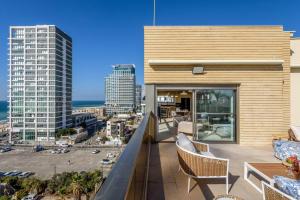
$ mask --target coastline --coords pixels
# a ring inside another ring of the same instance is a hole
[[[72,109],[73,111],[81,109],[93,108],[97,108],[104,107],[104,101],[86,100],[76,100],[72,101]],[[7,123],[8,121],[7,119],[8,105],[7,101],[0,101],[0,124],[2,125]]]

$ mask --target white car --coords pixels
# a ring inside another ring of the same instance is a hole
[[[8,172],[6,172],[2,175],[7,176],[8,176],[14,172],[10,171]]]
[[[100,152],[100,150],[96,149],[93,151],[92,150],[92,154],[96,154]]]
[[[107,158],[114,158],[116,156],[112,153],[107,153]]]
[[[50,151],[52,152],[50,153],[55,154],[60,154],[62,151],[62,149],[54,149]]]
[[[60,144],[60,147],[66,148],[69,147],[69,144],[63,143],[64,144]]]
[[[102,159],[101,162],[101,164],[106,165],[112,164],[112,161],[109,159]]]
[[[97,137],[96,141],[99,142],[101,141],[101,138],[99,137]]]

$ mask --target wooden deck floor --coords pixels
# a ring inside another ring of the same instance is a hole
[[[149,177],[148,186],[148,199],[153,200],[168,199],[177,200],[192,199],[190,200],[212,199],[217,196],[225,193],[225,180],[204,179],[191,181],[191,190],[189,194],[187,192],[187,185],[188,181],[187,176],[180,172],[178,174],[178,162],[176,150],[176,146],[174,142],[174,136],[172,128],[169,127],[169,137],[167,137],[167,132],[164,133],[163,138],[160,143],[153,144],[151,148]],[[229,186],[230,190],[229,194],[235,195],[247,200],[251,200],[262,199],[262,195],[258,192],[243,179],[243,165],[245,161],[250,162],[279,162],[273,155],[273,151],[271,146],[259,147],[246,147],[235,144],[214,144],[210,146],[211,150],[216,156],[230,159],[230,167],[229,165],[230,177]]]

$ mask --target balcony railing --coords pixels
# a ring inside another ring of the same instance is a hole
[[[149,165],[149,157],[150,153],[151,143],[155,141],[156,125],[156,116],[152,113],[148,113],[143,119],[139,126],[136,130],[134,134],[124,150],[119,159],[112,169],[109,175],[98,192],[95,197],[96,200],[113,200],[134,199],[138,200],[147,198],[147,188]]]

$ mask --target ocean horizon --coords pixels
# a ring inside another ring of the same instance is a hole
[[[100,101],[94,100],[76,100],[72,101],[72,106],[73,110],[80,109],[78,108],[91,107],[97,107],[102,106],[104,105],[104,101],[98,100]],[[0,101],[0,121],[3,121],[7,120],[8,104],[8,102],[6,101]]]

